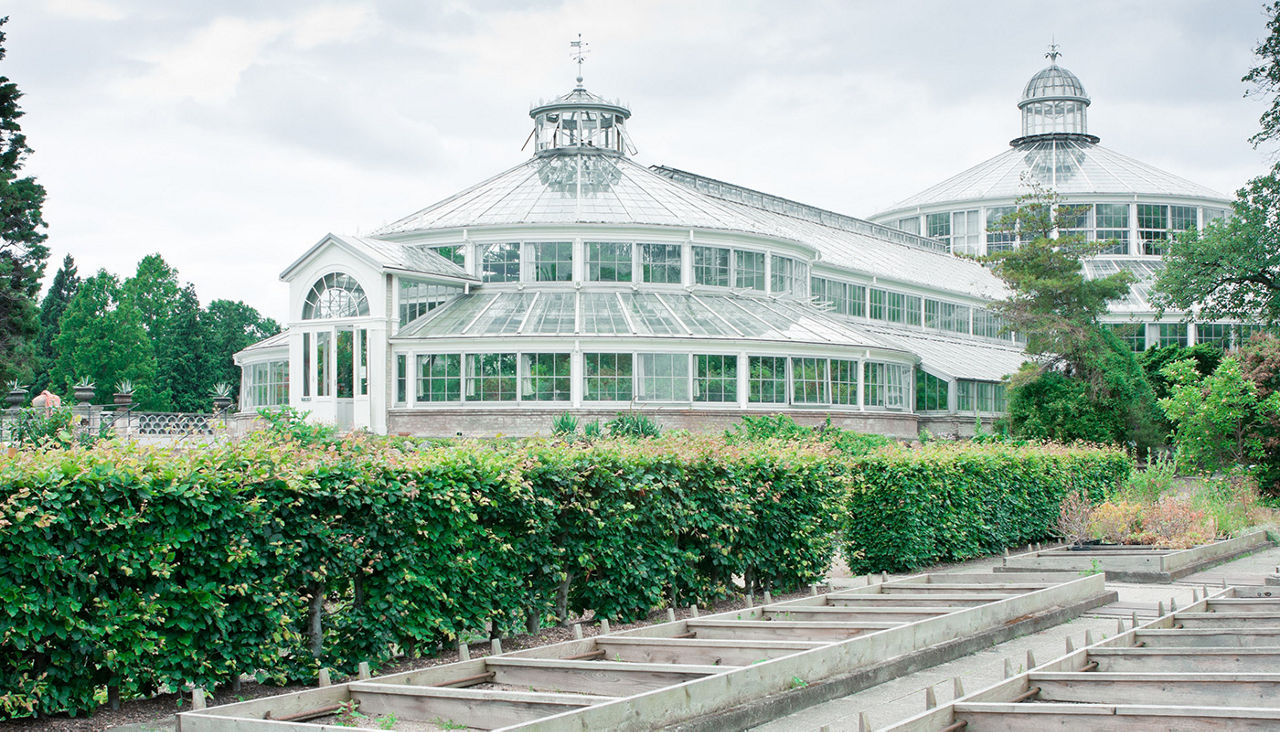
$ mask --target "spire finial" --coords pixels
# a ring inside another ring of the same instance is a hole
[[[1051,43],[1048,51],[1045,55],[1046,58],[1050,59],[1052,65],[1056,65],[1056,60],[1061,54],[1058,45],[1051,36]]]
[[[584,62],[586,54],[590,52],[588,47],[589,43],[582,41],[582,33],[579,33],[577,39],[570,42],[571,50],[572,48],[571,57],[578,65],[577,83],[580,88],[583,80],[582,66]]]

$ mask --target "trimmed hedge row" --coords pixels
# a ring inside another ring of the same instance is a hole
[[[706,602],[727,595],[733,574],[781,591],[821,577],[835,548],[846,478],[840,458],[821,447],[779,443],[727,445],[722,440],[686,437],[644,442],[455,444],[420,450],[407,442],[354,438],[323,450],[260,440],[182,453],[117,446],[19,454],[0,468],[0,718],[90,711],[104,687],[125,698],[192,683],[210,688],[247,673],[283,678],[312,678],[320,665],[349,672],[361,661],[377,663],[391,657],[391,647],[427,652],[491,621],[501,630],[536,625],[585,609],[619,620],[632,619],[665,602]]]
[[[858,573],[872,571],[908,571],[939,562],[956,562],[999,552],[1005,548],[1048,538],[1053,534],[1063,496],[1077,490],[1096,503],[1128,479],[1133,461],[1116,449],[1049,445],[1014,446],[998,444],[934,444],[915,449],[893,447],[849,459],[853,484],[847,500],[844,551],[851,571]]]

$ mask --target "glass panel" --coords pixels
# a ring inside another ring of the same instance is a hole
[[[1169,229],[1174,232],[1186,231],[1195,228],[1197,223],[1196,207],[1186,206],[1170,206],[1169,223]]]
[[[734,250],[735,287],[741,289],[751,289],[765,292],[765,253],[739,250]]]
[[[656,295],[649,293],[626,293],[623,297],[638,334],[647,335],[687,334],[688,330],[672,316]]]
[[[570,281],[572,277],[572,242],[537,242],[532,244],[534,256],[535,281]]]
[[[981,232],[978,210],[952,212],[951,239],[952,251],[956,253],[973,254],[978,255],[981,238]]]
[[[467,399],[477,401],[515,401],[517,397],[517,359],[515,353],[494,353],[492,354],[468,354],[467,359]]]
[[[960,380],[957,382],[958,392],[958,412],[973,412],[975,409],[975,382],[967,380]]]
[[[951,218],[949,213],[936,213],[926,215],[926,236],[934,239],[950,247],[951,223]]]
[[[1233,326],[1226,324],[1206,324],[1202,323],[1196,325],[1196,338],[1197,344],[1205,344],[1214,345],[1225,350],[1231,347],[1231,337]]]
[[[592,281],[611,282],[631,282],[633,267],[633,247],[632,243],[607,242],[586,242],[587,258],[587,278]]]
[[[792,358],[791,363],[793,388],[792,397],[793,403],[802,404],[823,404],[829,402],[827,391],[827,360],[816,358]]]
[[[939,378],[917,367],[915,371],[916,391],[916,410],[924,412],[931,411],[947,411],[949,407],[949,381]]]
[[[994,207],[986,209],[987,223],[987,253],[1012,250],[1016,241],[1015,225],[1013,221],[1008,221],[1004,219],[1015,211],[1015,207]]]
[[[775,255],[771,259],[771,292],[775,294],[792,293],[795,260]]]
[[[459,335],[489,303],[496,299],[496,295],[469,294],[460,296],[442,309],[440,313],[435,315],[417,331],[421,335]]]
[[[1132,350],[1136,352],[1144,351],[1146,347],[1145,323],[1110,323],[1105,325],[1123,342]]]
[[[524,375],[522,399],[536,401],[568,401],[570,397],[571,376],[570,371],[570,353],[541,353],[537,354],[522,354]]]
[[[566,293],[542,292],[536,301],[522,332],[528,334],[571,334],[575,331],[576,297],[574,293]]]
[[[904,303],[903,307],[905,317],[904,322],[909,325],[920,326],[922,317],[922,297],[908,295],[904,297]]]
[[[701,402],[737,402],[737,357],[732,355],[696,355],[697,368],[695,384],[694,400]]]
[[[407,400],[407,355],[396,355],[396,396],[395,400],[397,404],[404,404]]]
[[[364,329],[358,330],[359,356],[357,362],[357,366],[358,394],[364,396],[368,395],[368,332]]]
[[[675,244],[657,244],[647,243],[640,245],[641,261],[643,281],[648,283],[669,284],[681,284],[681,245]]]
[[[584,353],[584,399],[588,401],[631,401],[633,390],[633,363],[631,354],[601,353]]]
[[[695,282],[700,285],[726,287],[730,286],[730,258],[731,250],[726,248],[695,246],[692,251],[693,255]]]
[[[461,400],[461,354],[430,354],[417,356],[417,370],[418,374],[416,400],[420,402],[455,402]]]
[[[484,282],[516,282],[520,280],[520,244],[517,242],[494,243],[485,248],[482,261],[482,278]]]
[[[969,323],[971,307],[929,299],[925,299],[924,304],[924,326],[944,330],[960,333],[969,333],[970,327]]]
[[[736,331],[731,330],[709,310],[691,296],[685,295],[666,294],[658,296],[695,335],[710,335],[714,336],[739,335]]]
[[[698,298],[719,316],[731,324],[739,334],[749,337],[761,337],[772,332],[770,328],[763,322],[736,305],[728,298],[703,295]]]
[[[1096,241],[1109,241],[1114,242],[1104,248],[1102,254],[1128,254],[1129,230],[1129,204],[1096,204],[1095,209],[1095,224],[1096,228],[1095,237]]]
[[[331,395],[330,374],[330,348],[331,334],[327,332],[316,333],[316,348],[317,396],[323,397]]]
[[[582,298],[582,314],[583,322],[582,331],[586,334],[610,334],[629,333],[630,329],[624,316],[616,293],[583,293]]]
[[[783,357],[761,356],[750,356],[748,360],[749,372],[749,389],[748,400],[753,403],[785,403],[787,390],[787,359]]]
[[[832,404],[851,405],[856,405],[858,400],[857,385],[858,365],[856,361],[831,359],[829,363],[831,384],[831,400]]]
[[[311,388],[311,363],[312,359],[311,338],[311,333],[304,333],[302,337],[302,357],[303,363],[302,386],[302,397],[309,397]]]
[[[1160,323],[1158,326],[1158,346],[1162,347],[1170,345],[1180,345],[1185,346],[1187,342],[1187,325],[1184,323]]]
[[[465,255],[462,245],[446,245],[431,247],[428,249],[459,266],[464,266]]]
[[[973,311],[973,335],[982,337],[999,339],[1007,337],[1004,331],[1004,322],[998,315],[984,308],[980,308]]]
[[[919,234],[920,226],[920,220],[918,216],[911,216],[913,217],[902,218],[897,221],[896,228],[912,234]]]
[[[817,301],[831,304],[833,311],[844,315],[863,316],[865,312],[866,289],[862,286],[814,276],[811,280],[811,294]]]
[[[363,289],[354,278],[344,273],[330,273],[325,275],[313,285],[304,303],[302,319],[320,319],[357,317],[369,315],[368,301]]]
[[[403,326],[441,305],[453,297],[462,293],[462,288],[435,284],[413,278],[399,277],[399,324]]]
[[[641,379],[640,392],[637,397],[640,401],[657,401],[674,402],[689,401],[689,354],[640,354]]]
[[[337,398],[351,398],[354,393],[354,373],[353,332],[349,330],[337,330],[335,355],[336,359]]]
[[[535,295],[528,293],[501,293],[494,302],[467,331],[471,335],[490,335],[513,334],[517,332],[528,312]]]

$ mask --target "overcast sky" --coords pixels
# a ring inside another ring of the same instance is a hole
[[[73,253],[83,274],[102,267],[126,276],[145,253],[159,252],[197,287],[201,299],[239,298],[283,320],[287,293],[277,274],[327,232],[365,233],[523,161],[529,103],[570,90],[575,73],[567,43],[580,31],[591,46],[585,74],[588,89],[629,103],[640,163],[665,164],[863,217],[1000,152],[1018,132],[1017,99],[1026,80],[1041,67],[1051,37],[1062,46],[1060,64],[1079,75],[1093,100],[1088,123],[1103,145],[1229,194],[1267,168],[1275,152],[1248,146],[1262,103],[1241,98],[1254,46],[1266,33],[1260,0],[995,2],[909,1],[750,2],[743,0],[526,3],[411,0],[311,2],[233,0],[0,0],[0,13],[8,14],[8,57],[0,67],[25,92],[23,125],[35,153],[26,166],[47,187],[51,275],[65,252]]]

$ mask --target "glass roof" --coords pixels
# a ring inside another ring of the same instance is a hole
[[[1131,312],[1142,313],[1153,312],[1155,308],[1151,301],[1151,297],[1156,276],[1163,267],[1163,261],[1157,258],[1143,259],[1126,259],[1096,258],[1084,262],[1085,275],[1091,279],[1103,277],[1122,271],[1130,271],[1135,278],[1126,297],[1109,303],[1109,311],[1122,313]]]
[[[1023,362],[1030,360],[1021,348],[1015,344],[959,338],[937,333],[874,325],[870,325],[866,328],[877,337],[895,344],[920,356],[922,368],[935,375],[949,378],[988,381],[998,381],[1018,371]]]
[[[1063,195],[1098,193],[1139,194],[1217,199],[1226,204],[1228,199],[1218,192],[1095,144],[1079,140],[1043,140],[1019,145],[899,203],[874,218],[880,218],[956,202],[982,201],[988,199],[1012,199],[1027,192],[1026,178],[1034,179]]]
[[[542,292],[538,293],[518,292],[460,295],[405,327],[399,337],[431,338],[438,337],[522,335],[612,335],[749,339],[816,344],[829,344],[897,350],[905,350],[870,336],[859,327],[798,303],[732,295],[695,295],[687,293],[599,292]]]
[[[1076,75],[1054,63],[1038,72],[1030,79],[1024,89],[1022,97],[1023,102],[1039,99],[1053,99],[1068,98],[1088,100],[1088,96],[1082,84]]]

